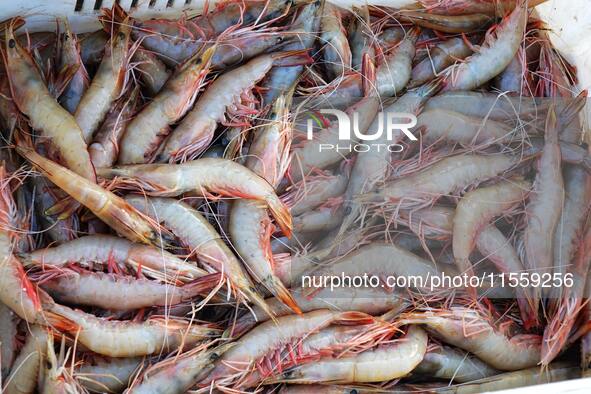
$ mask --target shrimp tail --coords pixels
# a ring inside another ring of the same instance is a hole
[[[292,218],[288,208],[276,195],[271,195],[266,198],[266,202],[272,215],[281,229],[284,234],[289,238],[291,238],[292,230]]]
[[[572,99],[560,112],[558,116],[558,120],[561,128],[565,128],[573,122],[585,105],[587,101],[587,90],[583,90],[578,96]]]
[[[47,325],[58,331],[63,332],[74,334],[79,331],[81,327],[73,321],[57,313],[50,311],[45,311],[43,314]]]
[[[215,288],[220,282],[222,278],[222,273],[211,273],[213,274],[206,275],[195,280],[182,286],[182,289],[187,291],[188,294],[192,296],[200,295],[206,293]]]
[[[280,52],[276,54],[272,55],[273,63],[274,66],[283,67],[290,67],[304,65],[312,64],[314,60],[309,54],[308,49],[301,49],[299,50],[292,50],[288,51]]]
[[[114,29],[114,23],[118,25],[129,19],[129,14],[122,8],[119,2],[114,2],[112,8],[101,8],[101,15],[99,18],[99,22],[102,24],[104,29],[109,33]]]
[[[297,314],[302,314],[301,310],[291,293],[280,280],[280,279],[273,275],[269,279],[268,277],[270,283],[266,283],[265,287],[278,299],[286,305]]]
[[[348,326],[366,325],[371,324],[375,322],[375,318],[372,316],[362,312],[350,311],[346,312],[342,312],[333,324]]]
[[[361,73],[363,77],[362,80],[363,95],[367,97],[375,90],[376,82],[377,77],[375,64],[368,53],[363,53],[362,58]]]

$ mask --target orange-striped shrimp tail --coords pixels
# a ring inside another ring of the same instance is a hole
[[[275,275],[269,278],[272,283],[266,287],[273,295],[283,303],[288,306],[291,310],[298,314],[302,314],[302,311],[298,305],[296,301],[289,290],[285,286]]]
[[[54,329],[58,331],[67,333],[72,335],[76,335],[76,334],[81,328],[78,324],[71,320],[56,313],[49,311],[44,311],[44,317],[47,325]]]
[[[362,312],[349,311],[347,312],[342,312],[339,316],[335,321],[334,324],[343,325],[349,326],[349,325],[353,326],[358,325],[365,325],[374,323],[377,320],[372,316]]]
[[[291,238],[292,230],[292,218],[288,208],[275,194],[269,196],[265,199],[271,213],[274,218],[284,234],[289,238]]]

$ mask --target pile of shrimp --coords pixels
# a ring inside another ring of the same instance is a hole
[[[587,92],[578,90],[575,70],[552,48],[549,29],[536,18],[534,7],[544,0],[420,0],[406,9],[370,6],[346,9],[324,0],[230,0],[204,6],[201,15],[142,21],[118,4],[96,11],[102,30],[75,35],[66,19],[57,19],[52,32],[29,32],[24,16],[1,22],[0,103],[0,341],[1,391],[7,393],[244,393],[481,392],[580,378],[591,370],[591,215],[591,161],[579,117]],[[436,285],[415,281],[403,286],[388,279],[446,277],[492,279]],[[340,110],[354,120],[352,140],[342,141],[339,122],[325,109]],[[393,128],[392,113],[416,118],[408,130]],[[367,142],[383,149],[325,149]],[[343,279],[369,277],[378,284],[346,285]],[[343,278],[337,287],[321,278]]]

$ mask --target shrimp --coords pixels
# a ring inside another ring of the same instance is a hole
[[[462,60],[471,55],[473,52],[469,45],[461,38],[451,38],[443,42],[428,51],[427,57],[414,66],[411,73],[411,80],[408,85],[408,88],[413,88],[425,84],[433,79],[443,70],[457,61]]]
[[[94,133],[100,125],[112,104],[122,93],[125,87],[127,79],[128,65],[130,58],[130,28],[129,21],[125,20],[119,26],[117,31],[106,45],[105,53],[98,69],[90,85],[77,106],[74,116],[82,132],[83,139],[88,145],[91,141]]]
[[[15,19],[6,31],[6,44],[3,55],[7,76],[9,82],[13,100],[19,110],[27,116],[31,127],[39,132],[41,136],[47,138],[67,167],[79,175],[92,182],[96,182],[96,177],[81,130],[74,117],[58,104],[56,100],[50,94],[41,75],[32,57],[15,39],[12,24],[17,23],[19,19]]]
[[[108,274],[100,272],[92,272],[83,270],[77,271],[67,270],[47,279],[42,279],[38,285],[45,290],[58,302],[70,304],[94,306],[110,310],[130,310],[155,306],[166,306],[191,301],[201,295],[205,295],[220,282],[220,274],[205,276],[182,286],[174,286],[160,283],[150,280],[115,274]]]
[[[195,157],[206,149],[212,141],[217,124],[225,119],[228,108],[235,105],[241,101],[241,96],[250,92],[254,85],[263,78],[273,65],[280,64],[284,61],[289,61],[289,57],[296,57],[293,61],[298,62],[297,57],[308,52],[304,50],[262,55],[255,58],[244,65],[223,74],[208,87],[192,109],[175,129],[167,140],[162,150],[158,154],[155,160],[159,162],[185,161]],[[121,164],[144,162],[137,154],[127,159],[124,154]]]
[[[526,208],[526,216],[527,224],[522,238],[524,247],[526,268],[540,274],[547,273],[551,274],[553,266],[553,244],[554,234],[561,216],[564,200],[564,184],[561,169],[561,162],[560,149],[558,143],[558,120],[552,107],[547,116],[544,148],[537,165],[537,172],[533,190]]]
[[[403,178],[396,179],[387,183],[381,190],[364,194],[358,197],[361,201],[371,201],[397,203],[407,200],[434,199],[464,188],[469,185],[486,180],[501,174],[515,165],[518,160],[510,156],[498,155],[459,154],[454,156],[447,157],[435,163],[424,169]]]
[[[322,289],[311,298],[304,295],[302,288],[292,288],[291,293],[303,313],[321,309],[327,309],[335,311],[343,311],[352,310],[372,315],[378,315],[392,310],[395,315],[407,308],[411,303],[396,293],[386,297],[380,289],[367,288],[349,289],[337,294],[329,288]],[[252,310],[240,317],[228,330],[231,337],[239,337],[258,324],[269,320],[269,315],[256,305]],[[293,312],[275,297],[264,300],[277,317],[289,315]]]
[[[268,321],[258,326],[239,339],[232,348],[226,351],[216,363],[214,370],[203,380],[197,386],[206,387],[212,384],[227,386],[232,384],[241,377],[245,376],[255,369],[257,361],[269,354],[285,347],[298,340],[333,324],[342,325],[349,325],[370,324],[375,320],[371,316],[358,312],[343,312],[323,310],[318,310],[301,315],[291,315],[278,318],[276,323],[272,321]]]
[[[345,192],[349,178],[345,173],[333,174],[328,171],[322,171],[317,174],[310,175],[293,186],[290,186],[287,192],[281,196],[282,200],[286,202],[290,208],[290,212],[292,216],[296,216],[313,209],[323,204],[327,201],[335,198],[341,195]]]
[[[465,194],[457,205],[453,221],[453,253],[458,269],[471,275],[473,271],[469,258],[479,233],[494,217],[501,215],[514,206],[523,202],[531,187],[530,182],[518,180],[509,180],[487,187],[479,188]]]
[[[154,219],[162,222],[164,226],[177,236],[189,251],[196,254],[200,260],[222,274],[228,279],[230,284],[239,296],[239,300],[243,299],[254,303],[270,313],[263,299],[256,291],[252,282],[236,257],[215,229],[199,212],[182,202],[173,199],[159,198],[148,198],[140,196],[127,196],[126,200],[133,206]]]
[[[5,380],[10,370],[16,354],[16,341],[18,318],[8,307],[1,303],[0,304],[0,357],[1,365],[0,376],[3,382]]]
[[[152,393],[169,394],[180,394],[185,393],[198,382],[206,377],[214,369],[216,361],[229,349],[233,346],[232,342],[209,350],[204,350],[202,345],[185,353],[162,361],[152,366],[144,373],[140,382],[131,386],[127,393],[130,394]]]
[[[58,66],[60,70],[72,67],[77,67],[77,69],[62,93],[59,99],[59,103],[70,113],[74,113],[82,97],[89,85],[89,78],[81,58],[78,41],[74,33],[72,32],[67,19],[63,20],[65,30],[58,42]]]
[[[139,357],[127,358],[107,358],[93,354],[89,357],[85,357],[84,362],[75,369],[74,374],[80,385],[93,392],[121,393],[128,387],[128,383],[134,374],[143,364],[143,359]]]
[[[289,174],[290,179],[295,183],[305,178],[310,173],[315,170],[322,170],[341,161],[344,157],[344,153],[335,149],[331,149],[327,151],[323,151],[319,148],[324,144],[335,146],[339,143],[338,128],[338,124],[332,124],[331,126],[316,133],[312,141],[307,141],[303,147],[294,148],[292,152],[292,162]],[[349,107],[346,111],[348,115],[359,114],[358,127],[360,133],[365,133],[372,123],[379,108],[379,100],[372,97],[367,97]],[[357,141],[351,141],[352,144]]]
[[[364,383],[386,381],[402,377],[408,374],[422,361],[427,349],[427,335],[424,330],[417,326],[410,326],[404,336],[390,344],[380,346],[374,349],[368,350],[351,357],[333,358],[321,358],[318,362],[296,366],[283,372],[280,378],[269,380],[273,382],[306,383],[318,383],[322,382],[335,383]]]
[[[40,366],[44,364],[47,348],[47,342],[48,334],[47,329],[37,325],[31,325],[27,334],[26,340],[17,357],[14,362],[11,373],[5,381],[2,392],[6,394],[26,394],[33,393],[37,384],[37,378],[39,374]]]
[[[203,340],[216,336],[220,331],[205,324],[199,324],[179,319],[153,317],[143,322],[122,321],[99,318],[85,312],[57,304],[53,304],[46,313],[50,314],[56,322],[54,324],[55,328],[70,334],[91,351],[111,357],[131,357],[155,354],[165,351],[173,350],[185,345],[189,346]]]
[[[508,141],[514,137],[514,129],[502,122],[490,119],[484,120],[464,115],[460,113],[438,109],[433,109],[421,113],[418,118],[416,127],[418,131],[422,129],[422,134],[426,142],[436,142],[442,140],[446,142],[456,142],[464,146],[470,146],[495,143],[500,143]]]
[[[93,138],[93,142],[89,145],[88,150],[93,164],[95,168],[110,167],[116,162],[119,151],[119,144],[129,124],[132,120],[139,103],[139,89],[137,86],[127,94],[119,98],[114,104],[107,114],[104,121]]]
[[[476,239],[476,247],[482,256],[491,261],[500,272],[507,274],[524,272],[524,268],[518,253],[501,231],[492,224],[482,229]],[[515,290],[515,294],[519,308],[522,320],[526,329],[536,326],[538,323],[538,302],[533,293],[531,288],[518,286]]]
[[[441,346],[427,352],[421,362],[413,371],[413,374],[423,375],[455,382],[463,383],[490,377],[498,374],[498,371],[470,354],[448,346]]]
[[[463,62],[450,67],[445,73],[445,84],[444,91],[461,90],[472,90],[487,82],[502,72],[510,63],[517,52],[522,41],[527,22],[527,0],[520,0],[519,4],[495,29],[496,39],[489,33],[480,47],[478,52],[468,58]]]
[[[233,205],[230,213],[229,232],[232,243],[256,280],[295,311],[299,313],[299,308],[282,282],[276,276],[273,271],[274,263],[271,248],[271,236],[273,228],[266,209],[260,207],[256,202],[246,201],[236,201]],[[276,99],[268,117],[269,121],[258,132],[249,149],[249,156],[246,161],[246,166],[274,186],[278,185],[286,172],[289,161],[289,153],[292,136],[292,126],[289,117],[289,111],[293,89]]]
[[[67,169],[41,156],[31,149],[17,146],[17,152],[42,172],[44,176],[67,193],[77,201],[92,211],[95,215],[122,235],[133,241],[149,244],[160,245],[167,242],[167,235],[155,229],[156,225],[147,220],[121,198],[97,185],[79,176]]]
[[[201,196],[211,196],[211,192],[226,196],[234,196],[264,202],[284,233],[289,236],[291,232],[291,218],[288,209],[275,193],[272,186],[263,179],[241,165],[226,159],[205,158],[181,164],[155,164],[133,165],[99,170],[100,176],[109,178],[118,177],[123,178],[119,182],[128,183],[130,187],[141,190],[149,195],[168,196],[177,196],[191,190]]]
[[[158,273],[162,272],[166,274],[164,281],[168,282],[167,278],[169,277],[188,282],[208,274],[206,271],[170,253],[151,246],[133,243],[125,239],[108,235],[90,235],[81,237],[55,247],[37,250],[23,256],[23,262],[26,267],[35,266],[45,266],[60,267],[73,262],[88,266],[92,263],[115,264],[120,266],[127,265],[142,271],[147,276],[163,279]]]
[[[377,67],[375,86],[380,97],[385,97],[398,96],[401,91],[406,87],[411,77],[412,63],[416,50],[415,45],[420,32],[419,28],[414,28],[407,32],[403,39],[397,44],[396,48],[386,55],[381,59],[382,63]]]
[[[127,127],[120,144],[120,149],[118,160],[119,164],[142,163],[148,162],[164,137],[169,133],[170,126],[182,117],[190,109],[205,78],[209,71],[211,59],[216,47],[212,46],[203,52],[198,54],[182,66],[166,83],[162,89],[147,106],[134,116]]]
[[[321,31],[320,39],[323,46],[323,55],[325,63],[325,67],[330,78],[333,79],[342,75],[351,68],[351,51],[342,22],[342,16],[339,8],[329,3],[325,3],[320,23]]]
[[[547,368],[534,367],[518,371],[505,373],[456,386],[438,389],[437,393],[462,394],[475,394],[500,390],[507,390],[529,386],[539,385],[545,383],[550,383],[580,378],[581,372],[580,368],[565,362],[560,362],[549,365]]]
[[[402,314],[396,322],[400,324],[424,324],[430,333],[447,343],[472,353],[492,367],[502,371],[512,371],[531,367],[537,365],[540,360],[541,352],[541,337],[537,335],[525,334],[519,334],[509,338],[505,332],[499,330],[493,326],[488,317],[472,309],[461,307],[455,307],[448,310],[432,310],[411,312]]]
[[[406,10],[400,10],[396,16],[400,21],[411,22],[419,26],[447,33],[466,33],[478,30],[487,25],[494,19],[489,16],[482,14],[476,14],[456,16],[452,15],[440,15],[432,13],[427,13],[422,11]]]
[[[171,75],[166,66],[156,55],[149,51],[142,48],[138,48],[132,55],[132,60],[135,64],[141,80],[148,93],[153,96],[159,93],[162,88]]]

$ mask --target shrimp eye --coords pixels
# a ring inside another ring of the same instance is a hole
[[[351,394],[358,394],[358,393],[357,389],[350,389],[352,390],[348,393]]]
[[[16,41],[14,39],[10,39],[8,43],[9,48],[15,48],[16,44]]]
[[[344,214],[345,216],[350,214],[352,210],[352,207],[351,206],[347,206],[344,212]]]
[[[254,287],[250,287],[250,289],[249,290],[253,292],[256,292],[256,289]]]
[[[314,256],[311,260],[312,262],[317,264],[321,262],[320,261],[319,258],[315,257]]]
[[[210,360],[213,361],[215,361],[219,359],[220,357],[220,355],[216,353],[212,353],[210,356]]]
[[[125,39],[126,35],[123,32],[119,32],[118,34],[118,38],[121,40]]]

